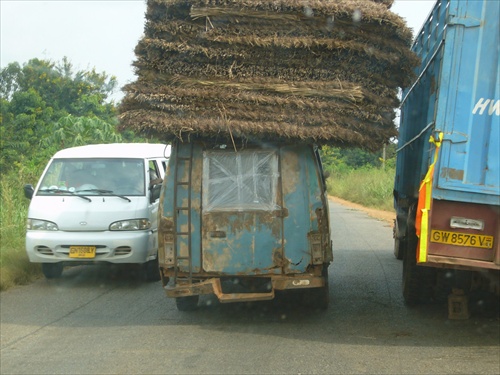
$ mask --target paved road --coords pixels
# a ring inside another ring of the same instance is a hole
[[[326,312],[312,311],[298,302],[296,295],[281,295],[274,301],[249,304],[220,305],[213,298],[203,297],[201,309],[192,313],[177,312],[174,301],[164,296],[160,283],[147,284],[98,267],[78,267],[65,271],[62,279],[54,281],[41,280],[29,286],[16,288],[0,294],[1,318],[0,374],[152,374],[161,373],[192,374],[490,374],[500,374],[500,325],[497,311],[480,310],[468,321],[449,321],[445,305],[411,309],[404,306],[400,293],[401,262],[392,256],[392,231],[389,224],[370,218],[361,212],[331,203],[335,261],[330,267],[331,306]]]

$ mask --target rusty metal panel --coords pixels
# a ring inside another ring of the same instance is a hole
[[[312,145],[272,145],[247,147],[236,155],[235,149],[217,150],[217,154],[225,153],[221,166],[223,173],[204,170],[207,164],[204,160],[204,152],[214,149],[214,145],[196,142],[189,144],[177,143],[174,147],[167,172],[161,200],[160,263],[165,276],[174,277],[180,293],[202,293],[201,289],[193,292],[196,284],[206,292],[212,292],[213,288],[205,285],[206,280],[226,276],[271,277],[274,281],[278,277],[284,277],[280,282],[273,281],[274,288],[320,287],[321,276],[315,276],[316,268],[332,260],[327,201],[316,151]],[[229,189],[236,189],[238,194],[254,194],[255,199],[228,194],[228,200],[209,197],[211,183],[217,184],[217,194],[225,195]],[[177,206],[188,207],[190,202],[191,224],[182,210],[177,210],[172,193],[175,189]],[[192,164],[182,160],[192,144],[193,150]],[[189,184],[174,183],[174,168],[177,168],[178,181],[190,181],[190,195],[188,191]],[[189,272],[189,259],[180,259],[190,254],[193,267]],[[191,277],[197,281],[190,286],[185,284]],[[177,293],[174,286],[168,293],[172,296]],[[186,238],[190,232],[191,249]],[[308,279],[297,281],[296,277],[305,277]],[[189,179],[187,175],[189,167],[192,171]],[[220,210],[217,206],[217,202],[222,202]],[[178,258],[177,265],[174,260],[176,253]],[[204,210],[205,203],[210,209]],[[253,160],[241,160],[247,157]]]
[[[278,153],[276,148],[264,149],[254,148],[236,152],[232,149],[203,152],[204,168],[202,180],[203,199],[202,238],[203,269],[207,272],[225,274],[256,275],[266,273],[280,273],[283,266],[282,245],[282,215],[275,214],[281,209],[278,179]]]
[[[285,256],[287,260],[287,272],[291,273],[298,272],[304,272],[310,264],[320,264],[326,261],[324,256],[325,242],[329,243],[329,230],[328,225],[320,228],[318,218],[318,212],[327,213],[325,192],[322,190],[320,170],[312,146],[300,145],[295,145],[281,148],[281,167],[283,190],[283,198],[284,206],[289,210],[289,215],[284,219]],[[325,245],[329,248],[329,244]]]
[[[167,267],[174,265],[173,258],[174,251],[180,256],[187,256],[189,252],[187,236],[177,236],[174,248],[174,236],[178,233],[190,233],[191,239],[191,256],[192,272],[201,272],[201,243],[200,239],[201,223],[201,181],[200,177],[202,168],[201,145],[193,145],[193,154],[190,169],[188,162],[179,158],[188,158],[191,144],[183,143],[173,143],[171,157],[167,167],[164,184],[160,200],[159,261]],[[177,208],[173,198],[175,188],[177,195],[177,206],[186,208],[189,198],[191,207],[190,218],[190,226],[188,222],[187,213]],[[177,168],[177,182],[189,181],[189,170],[191,170],[191,181],[190,186],[176,184],[175,177],[175,168]],[[188,260],[179,260],[180,271],[188,272]],[[176,226],[174,229],[174,211],[176,215]]]

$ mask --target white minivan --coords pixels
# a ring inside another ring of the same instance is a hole
[[[57,152],[48,163],[36,188],[31,185],[24,185],[25,196],[31,200],[28,213],[26,240],[26,249],[30,262],[42,263],[42,270],[46,278],[56,278],[61,276],[64,266],[102,262],[143,265],[146,278],[151,281],[159,280],[158,261],[158,210],[161,185],[170,153],[170,145],[158,144],[98,144],[69,148]]]

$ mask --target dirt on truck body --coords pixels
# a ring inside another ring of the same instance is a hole
[[[196,142],[185,144],[178,142],[173,145],[173,153],[168,165],[165,183],[160,203],[160,269],[167,296],[176,298],[181,310],[195,308],[200,294],[215,294],[221,302],[251,301],[273,299],[275,290],[296,289],[307,289],[315,306],[325,308],[328,303],[328,266],[332,259],[327,197],[318,152],[312,145],[252,145],[239,150],[220,145],[215,149],[212,143]]]

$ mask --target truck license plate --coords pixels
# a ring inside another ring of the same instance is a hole
[[[493,248],[493,243],[494,237],[486,235],[470,234],[438,230],[432,230],[430,240],[431,242],[462,246],[484,248],[489,249]]]
[[[94,258],[96,253],[96,247],[94,246],[70,246],[70,250],[69,255],[70,258]]]

